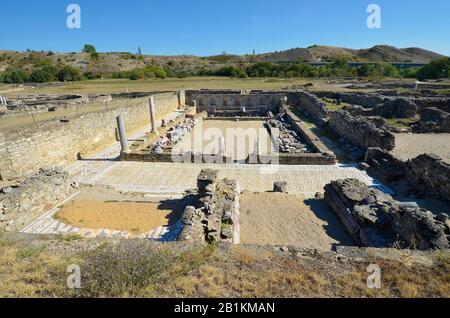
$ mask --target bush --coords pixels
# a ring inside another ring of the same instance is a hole
[[[420,69],[418,71],[416,75],[419,80],[429,79],[450,78],[450,58],[446,57],[446,58],[439,59],[431,62],[427,65]]]
[[[84,264],[82,267],[82,293],[88,297],[108,296],[113,297],[125,295],[137,295],[140,290],[157,282],[166,268],[172,263],[173,257],[166,253],[160,251],[156,251],[148,242],[140,240],[121,241],[116,245],[110,245],[102,246],[88,253],[84,258]]]
[[[57,75],[59,81],[65,82],[68,81],[80,81],[84,78],[83,77],[80,71],[77,69],[67,65],[64,65],[60,70]]]
[[[47,70],[41,69],[35,69],[31,74],[30,78],[30,82],[35,83],[44,83],[54,81],[55,79],[54,73],[51,72]]]
[[[29,81],[29,75],[28,73],[24,71],[19,69],[20,70],[8,70],[3,73],[2,78],[3,82],[10,84],[19,84],[24,83]]]

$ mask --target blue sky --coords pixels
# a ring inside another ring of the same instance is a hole
[[[125,1],[99,0],[16,0],[2,2],[0,9],[0,49],[21,50],[51,50],[60,52],[79,51],[85,43],[93,43],[99,51],[123,51],[136,52],[138,47],[142,48],[144,54],[184,54],[207,55],[219,54],[223,51],[239,54],[251,53],[254,48],[259,53],[298,47],[305,47],[315,44],[342,46],[353,48],[366,48],[378,44],[388,44],[400,47],[418,46],[450,56],[450,0],[317,0],[313,1],[299,0],[132,0]],[[382,11],[382,29],[368,29],[366,25],[366,7],[372,3],[380,4]],[[71,2],[81,6],[81,29],[73,30],[66,28],[66,8]]]

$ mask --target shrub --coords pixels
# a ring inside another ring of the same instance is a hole
[[[19,84],[24,83],[29,81],[29,74],[26,72],[20,69],[16,70],[8,70],[4,72],[2,76],[3,82],[10,84]]]
[[[51,72],[47,70],[41,69],[37,69],[33,71],[30,76],[30,81],[33,83],[44,83],[54,81],[55,79],[54,73]]]
[[[445,58],[439,59],[431,62],[427,65],[418,70],[417,75],[416,73],[418,80],[429,79],[450,78],[450,58],[446,57]]]
[[[81,72],[77,69],[67,65],[66,65],[61,68],[57,75],[59,81],[64,81],[62,82],[69,81],[79,81],[83,79]]]
[[[142,289],[157,282],[164,271],[171,264],[173,257],[165,252],[157,251],[146,241],[139,240],[121,241],[115,245],[104,245],[86,254],[82,270],[82,292],[89,297],[107,296],[136,295]]]

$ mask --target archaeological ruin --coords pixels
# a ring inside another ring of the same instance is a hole
[[[335,250],[342,246],[428,250],[449,248],[450,228],[450,154],[449,123],[450,99],[428,89],[403,91],[399,87],[356,84],[340,91],[324,91],[304,87],[279,90],[219,90],[205,89],[164,92],[69,95],[21,95],[1,97],[0,120],[0,231],[26,233],[36,235],[62,235],[75,234],[90,238],[138,238],[164,242],[173,241],[184,242],[296,246],[321,250]],[[432,148],[439,138],[442,146]]]

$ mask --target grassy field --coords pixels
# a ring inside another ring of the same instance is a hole
[[[54,112],[44,112],[32,114],[33,113],[25,113],[12,117],[0,118],[0,131],[5,131],[14,128],[31,125],[38,125],[40,123],[52,120],[59,120],[66,119],[66,120],[89,113],[97,112],[131,106],[135,106],[148,101],[144,98],[138,98],[140,99],[126,100],[115,100],[107,103],[94,103],[84,106],[79,106],[77,110],[74,106],[67,109],[60,109]]]
[[[11,86],[6,85],[0,86],[0,93],[8,96],[20,94],[76,94],[99,93],[116,93],[128,91],[135,92],[169,91],[185,89],[199,89],[203,88],[210,89],[273,89],[277,90],[287,86],[298,85],[303,85],[309,83],[314,83],[313,89],[323,89],[333,87],[333,89],[339,89],[334,85],[328,85],[326,79],[296,78],[287,79],[269,78],[259,78],[237,79],[222,77],[192,77],[182,79],[170,78],[162,80],[158,79],[133,81],[129,80],[115,80],[111,79],[105,80],[94,80],[70,83],[63,86],[53,86],[19,91]]]

